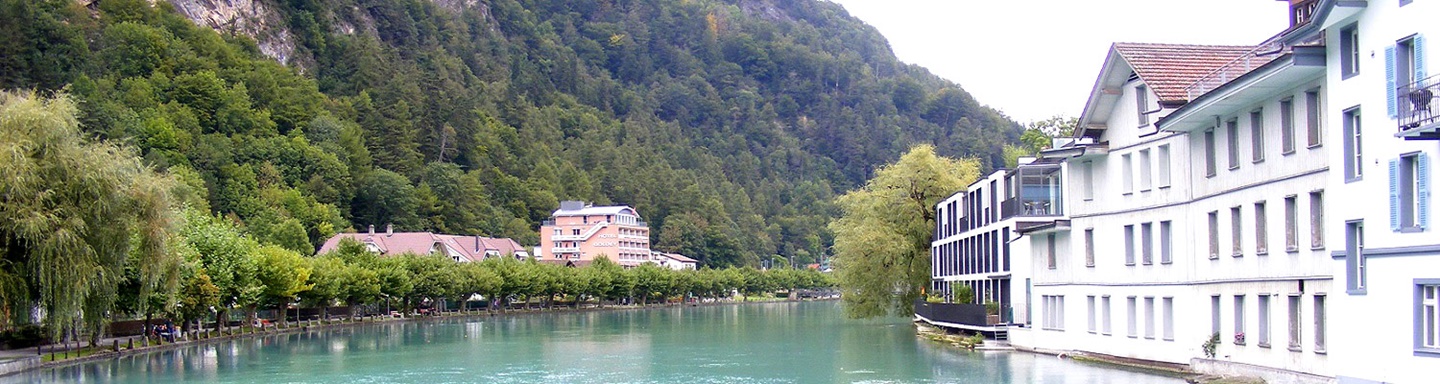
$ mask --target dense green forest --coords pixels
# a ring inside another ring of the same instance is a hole
[[[1003,165],[1002,144],[1018,141],[1020,126],[977,102],[956,85],[896,59],[882,35],[826,1],[724,0],[260,0],[281,15],[268,23],[270,33],[287,32],[295,46],[286,66],[263,54],[255,40],[198,26],[163,1],[131,0],[0,0],[0,88],[69,93],[77,103],[80,127],[91,137],[132,146],[149,164],[201,192],[189,205],[227,217],[261,242],[308,254],[335,232],[393,223],[397,229],[511,237],[529,246],[538,242],[537,228],[563,198],[632,205],[649,220],[654,248],[691,255],[711,266],[756,265],[762,257],[778,254],[811,263],[833,243],[825,225],[837,214],[832,197],[857,186],[914,143],[932,143],[943,157],[978,157],[985,168]]]

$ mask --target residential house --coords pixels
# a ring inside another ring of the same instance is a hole
[[[1010,323],[1026,324],[1030,322],[1027,288],[1030,269],[1028,242],[1017,242],[1019,231],[1040,224],[1050,223],[1064,214],[1064,201],[1060,198],[1062,185],[1059,165],[1030,163],[1031,159],[1023,159],[1027,163],[1013,170],[999,170],[969,185],[967,189],[942,200],[936,207],[936,226],[931,248],[931,294],[944,297],[947,302],[996,303],[998,314],[993,320],[999,324],[968,324],[972,329],[992,332],[998,330],[995,326]],[[973,297],[956,297],[961,286],[970,286]]]
[[[1337,379],[1341,383],[1416,383],[1437,381],[1426,367],[1440,366],[1440,252],[1440,238],[1430,220],[1435,213],[1430,183],[1437,175],[1432,165],[1440,151],[1440,117],[1435,114],[1440,108],[1440,78],[1428,75],[1426,37],[1440,35],[1434,16],[1440,15],[1440,5],[1433,1],[1376,0],[1372,1],[1314,1],[1309,27],[1323,34],[1327,48],[1325,82],[1328,89],[1325,113],[1331,167],[1325,199],[1326,229],[1322,235],[1330,246],[1335,286],[1328,303],[1332,316],[1328,325],[1334,331],[1325,341]]]
[[[480,236],[447,235],[428,232],[394,232],[392,226],[387,225],[385,233],[376,235],[373,224],[367,233],[344,233],[331,236],[316,254],[325,254],[337,249],[341,240],[347,238],[355,240],[365,245],[370,251],[383,256],[391,256],[409,253],[419,255],[440,254],[461,262],[479,261],[489,258],[509,255],[521,259],[529,258],[529,254],[514,240],[507,238],[492,238]]]
[[[663,267],[675,270],[695,270],[697,265],[697,260],[685,256],[680,254],[651,251],[651,262]]]
[[[1034,283],[1032,294],[1040,304],[1040,326],[1028,336],[1014,339],[1032,348],[1093,353],[1172,364],[1210,373],[1246,373],[1277,381],[1326,382],[1331,374],[1324,344],[1305,343],[1304,329],[1323,336],[1330,281],[1324,240],[1301,234],[1322,232],[1328,149],[1323,140],[1324,48],[1317,39],[1284,34],[1257,46],[1218,46],[1118,43],[1113,45],[1079,120],[1074,143],[1044,152],[1041,158],[1061,158],[1069,175],[1071,200],[1068,227],[1058,225],[1025,232],[1031,242]],[[1202,345],[1217,334],[1216,359],[1206,358]]]

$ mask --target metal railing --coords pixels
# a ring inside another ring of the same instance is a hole
[[[1398,130],[1402,132],[1435,125],[1440,119],[1434,112],[1440,108],[1440,98],[1436,98],[1440,93],[1440,74],[1409,84],[1397,87],[1396,98]]]
[[[1285,51],[1286,47],[1278,41],[1269,41],[1258,46],[1205,75],[1195,82],[1185,88],[1187,100],[1193,100],[1223,85],[1268,63]]]

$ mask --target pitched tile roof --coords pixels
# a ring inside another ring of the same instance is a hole
[[[490,238],[486,237],[436,234],[429,232],[396,232],[392,234],[346,233],[338,234],[327,240],[316,254],[324,254],[337,249],[341,239],[350,238],[363,243],[370,243],[379,248],[382,255],[397,255],[407,253],[412,253],[421,255],[430,254],[436,243],[440,243],[456,251],[469,261],[479,261],[485,259],[487,251],[495,251],[502,255],[521,254],[525,249],[513,240],[508,238]]]
[[[1215,71],[1243,57],[1254,57],[1255,46],[1202,45],[1141,43],[1115,43],[1112,48],[1126,60],[1148,87],[1157,94],[1161,102],[1188,102],[1185,88]],[[1260,60],[1269,60],[1275,57],[1261,57]]]

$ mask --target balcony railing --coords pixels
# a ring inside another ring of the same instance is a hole
[[[576,253],[580,252],[580,247],[552,247],[552,254],[572,253]]]
[[[1440,108],[1440,83],[1440,74],[1409,84],[1398,87],[1396,91],[1396,98],[1398,129],[1401,136],[1423,138],[1440,139],[1436,134],[1436,130],[1440,127],[1440,118],[1435,111]]]

